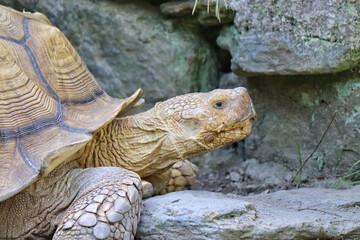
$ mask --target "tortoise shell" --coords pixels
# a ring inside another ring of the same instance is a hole
[[[10,8],[0,6],[0,151],[0,201],[8,198],[17,193],[54,169],[82,147],[91,139],[93,134],[111,121],[118,113],[138,100],[141,94],[141,89],[129,98],[121,100],[111,97],[104,92],[68,40],[45,16],[39,13],[30,14],[18,12]]]

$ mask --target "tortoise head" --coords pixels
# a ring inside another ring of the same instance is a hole
[[[158,103],[155,107],[156,114],[167,127],[173,142],[175,148],[181,150],[183,157],[186,158],[202,154],[212,150],[241,140],[251,133],[252,121],[256,119],[256,114],[250,96],[245,88],[240,87],[233,89],[219,89],[206,93],[193,93],[175,97],[163,102]]]
[[[154,108],[138,114],[117,118],[96,134],[88,145],[88,150],[84,150],[91,155],[82,154],[86,156],[79,160],[84,166],[92,166],[94,161],[97,166],[119,166],[138,173],[142,177],[147,177],[170,168],[176,161],[203,154],[215,149],[241,140],[250,134],[253,120],[257,117],[251,100],[245,88],[223,90],[218,89],[207,93],[192,93],[172,98],[163,102],[157,103]],[[102,150],[100,154],[92,154],[93,149]],[[100,156],[95,160],[91,160],[93,156]],[[99,143],[99,147],[94,147]]]

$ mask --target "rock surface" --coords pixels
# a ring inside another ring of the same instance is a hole
[[[144,209],[140,225],[137,232],[137,239],[197,239],[273,239],[292,239],[296,240],[309,239],[359,239],[360,235],[360,186],[346,190],[326,189],[300,189],[288,191],[281,191],[270,194],[262,194],[245,197],[200,191],[190,191],[176,192],[151,198],[144,201]]]
[[[58,27],[70,40],[100,84],[110,95],[118,97],[127,97],[139,88],[143,88],[146,101],[151,104],[178,95],[194,91],[205,91],[213,88],[217,78],[217,71],[215,61],[212,57],[212,51],[208,44],[199,37],[197,33],[183,25],[178,25],[170,20],[166,20],[162,15],[158,7],[150,5],[147,1],[98,1],[78,0],[74,1],[62,0],[53,1],[49,0],[44,1],[38,0],[0,0],[0,4],[14,7],[18,10],[35,11],[44,13],[54,25]]]
[[[227,163],[222,170],[240,167],[250,179],[262,178],[259,182],[261,187],[266,181],[267,172],[278,172],[273,176],[278,179],[269,181],[280,185],[298,170],[300,166],[299,159],[299,151],[303,161],[315,149],[330,122],[333,115],[337,113],[335,119],[318,149],[308,162],[303,170],[302,180],[307,184],[312,185],[315,179],[324,179],[335,176],[340,177],[359,159],[360,153],[359,141],[360,137],[360,77],[356,71],[348,71],[343,73],[328,75],[321,75],[302,77],[297,76],[291,77],[239,77],[234,74],[223,75],[219,86],[225,88],[237,86],[247,87],[253,100],[257,115],[257,120],[249,137],[245,139],[240,153],[233,153],[233,158],[227,157]],[[263,167],[251,161],[250,167],[246,167],[249,158],[255,158]],[[201,161],[197,160],[201,173],[203,167]],[[221,162],[221,157],[214,156],[214,161]],[[238,161],[231,159],[237,157]],[[283,170],[277,166],[283,166]],[[205,176],[204,182],[208,181]]]
[[[228,6],[236,12],[233,26],[225,27],[217,41],[220,46],[230,51],[233,57],[232,62],[232,71],[240,75],[285,75],[331,73],[345,70],[357,65],[360,60],[360,37],[359,33],[360,5],[355,1],[349,1],[345,0],[333,1],[314,0],[310,1],[295,1],[281,0],[277,1],[246,0],[242,1],[230,1]]]
[[[265,161],[261,162],[255,159],[246,159],[244,156],[244,152],[245,142],[241,142],[235,146],[219,149],[203,156],[191,159],[199,168],[195,182],[191,187],[192,190],[205,190],[216,192],[239,194],[245,196],[250,194],[259,193],[266,191],[275,191],[281,189],[288,185],[289,182],[296,172],[295,170],[290,170],[283,162]],[[331,183],[335,183],[336,179],[331,179]]]

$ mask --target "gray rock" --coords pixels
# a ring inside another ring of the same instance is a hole
[[[300,189],[288,191],[281,191],[270,194],[262,194],[249,197],[241,197],[234,195],[227,196],[223,194],[203,191],[190,191],[176,192],[151,198],[144,201],[144,210],[137,234],[137,239],[259,239],[292,239],[296,240],[309,239],[358,239],[360,235],[360,210],[359,206],[360,192],[360,186],[347,190],[325,189]]]
[[[219,46],[229,50],[233,58],[231,67],[234,72],[240,75],[284,75],[328,73],[339,72],[356,66],[360,60],[360,35],[358,34],[360,13],[360,5],[355,1],[324,1],[320,0],[304,1],[295,1],[281,0],[277,1],[245,0],[243,1],[230,1],[228,6],[236,12],[234,26],[224,28],[217,42]]]
[[[211,57],[212,52],[208,44],[199,38],[197,33],[185,30],[186,26],[178,25],[170,20],[166,20],[162,15],[158,7],[150,5],[147,1],[97,1],[79,0],[75,1],[61,0],[54,1],[48,0],[43,1],[37,0],[0,0],[0,4],[11,6],[19,10],[36,11],[44,13],[54,25],[58,27],[70,40],[100,84],[110,95],[118,97],[127,97],[140,87],[144,89],[144,96],[149,105],[173,96],[194,91],[205,91],[211,89],[215,83],[217,76],[215,60]]]
[[[231,180],[235,182],[239,181],[240,179],[240,174],[237,172],[230,172],[230,174],[229,175]]]
[[[247,202],[228,198],[223,195],[209,192],[193,191],[184,191],[153,197],[144,201],[144,207],[140,224],[138,228],[137,235],[140,239],[208,239],[216,239],[219,235],[219,229],[216,224],[218,220],[226,219],[230,216],[240,216],[244,214],[250,219],[255,217],[255,212],[248,211],[253,208],[251,204]],[[170,231],[167,230],[176,222],[179,225]],[[203,227],[198,224],[201,222],[205,223]],[[228,227],[225,226],[224,230]]]
[[[258,161],[253,160],[244,162],[240,165],[246,169],[245,174],[262,183],[273,183],[281,186],[289,180],[289,175],[293,176],[300,166],[299,159],[299,151],[303,162],[309,155],[319,142],[335,112],[337,112],[336,118],[315,154],[307,163],[303,170],[302,179],[307,181],[309,185],[315,186],[317,178],[325,179],[343,175],[359,159],[360,153],[359,143],[360,135],[360,98],[360,77],[356,72],[349,71],[339,74],[310,76],[304,77],[294,76],[280,77],[254,77],[250,78],[238,77],[234,74],[223,75],[220,86],[224,88],[242,86],[247,87],[254,103],[257,114],[257,120],[254,124],[252,132],[245,140],[244,153],[248,158],[254,158]],[[238,162],[234,161],[227,165],[229,169],[240,164],[241,159],[233,152],[234,158],[239,158]]]
[[[248,159],[241,164],[244,170],[244,174],[248,176],[249,178],[257,181],[262,184],[272,185],[273,186],[282,186],[287,184],[295,174],[295,170],[294,172],[289,171],[284,165],[271,161],[261,163],[255,159]]]

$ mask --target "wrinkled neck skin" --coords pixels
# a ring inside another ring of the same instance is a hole
[[[93,139],[86,145],[80,155],[78,161],[82,167],[114,166],[126,168],[137,173],[142,177],[148,176],[158,172],[161,172],[171,167],[175,162],[185,159],[185,149],[179,144],[175,144],[173,133],[170,134],[168,129],[161,119],[157,117],[154,108],[146,112],[122,118],[115,119],[107,126],[94,135]]]
[[[252,122],[257,117],[250,97],[244,88],[239,87],[234,89],[219,89],[206,93],[195,93],[178,96],[156,104],[154,108],[142,113],[114,120],[107,126],[94,135],[93,139],[79,152],[78,161],[82,167],[114,166],[122,167],[135,172],[144,177],[165,171],[177,161],[202,154],[231,143],[239,141],[251,133]]]

